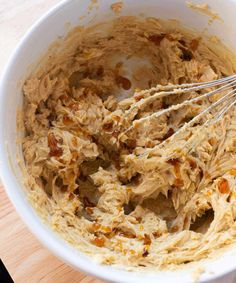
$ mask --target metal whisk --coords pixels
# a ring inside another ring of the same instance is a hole
[[[125,114],[125,117],[131,117],[132,113],[136,113],[145,108],[149,104],[161,98],[165,98],[169,96],[182,94],[186,94],[191,92],[202,91],[206,90],[205,94],[201,94],[196,97],[185,100],[178,104],[172,105],[165,109],[162,109],[149,115],[133,121],[132,123],[122,134],[126,134],[135,128],[137,128],[140,124],[153,118],[157,118],[162,115],[171,113],[173,111],[178,110],[185,106],[192,105],[201,100],[212,97],[214,95],[221,94],[218,99],[210,104],[210,105],[181,127],[171,136],[157,145],[153,148],[147,148],[145,151],[145,155],[165,145],[175,138],[176,136],[185,131],[195,124],[205,115],[212,112],[213,110],[215,111],[211,118],[206,120],[198,131],[203,130],[203,127],[208,127],[220,121],[224,114],[230,110],[236,103],[236,74],[231,76],[225,77],[220,79],[207,82],[176,85],[159,86],[146,90],[140,92],[144,97],[128,109]],[[214,88],[213,90],[207,91],[210,88]],[[189,145],[194,146],[190,141]],[[185,147],[188,146],[186,142]]]

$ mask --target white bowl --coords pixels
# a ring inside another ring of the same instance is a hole
[[[185,283],[194,281],[191,268],[175,271],[167,271],[145,274],[121,271],[109,266],[102,266],[95,263],[90,259],[65,242],[45,224],[40,219],[27,200],[22,181],[22,173],[18,161],[22,156],[21,148],[17,141],[17,134],[16,119],[17,111],[22,104],[22,83],[32,69],[34,65],[45,52],[50,44],[60,36],[66,35],[68,28],[68,21],[72,26],[79,25],[88,25],[91,21],[96,22],[107,20],[116,16],[109,6],[116,0],[100,0],[90,9],[91,2],[84,0],[76,0],[72,1],[63,1],[48,12],[28,31],[19,44],[7,65],[0,83],[0,172],[2,180],[8,195],[16,209],[30,229],[47,248],[64,261],[76,268],[108,281],[119,282],[149,283],[156,282],[178,282]],[[142,12],[147,16],[164,18],[179,19],[187,26],[202,30],[208,25],[209,18],[187,8],[185,0],[124,0],[122,15],[138,15]],[[218,36],[227,45],[236,50],[236,1],[230,0],[207,0],[211,8],[219,13],[223,21],[215,21],[208,28],[210,33]],[[218,259],[204,263],[205,272],[200,277],[200,282],[236,282],[236,246],[223,254]]]

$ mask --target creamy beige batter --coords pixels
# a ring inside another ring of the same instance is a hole
[[[143,98],[156,93],[156,88],[151,92],[140,91],[158,85],[208,81],[235,73],[236,69],[235,56],[219,44],[213,46],[194,32],[179,29],[174,21],[166,22],[152,18],[141,20],[131,17],[120,17],[113,22],[71,32],[60,50],[50,55],[47,62],[24,83],[24,121],[26,134],[23,143],[23,151],[27,170],[27,181],[30,199],[43,218],[70,243],[102,263],[123,266],[127,268],[148,267],[157,269],[174,267],[191,262],[196,262],[209,256],[221,248],[233,243],[236,235],[236,131],[235,108],[228,113],[221,122],[210,127],[205,131],[197,124],[175,138],[174,143],[170,136],[186,122],[209,105],[211,101],[205,100],[194,106],[185,108],[163,116],[139,123],[135,120],[145,117],[158,110],[179,102],[188,97],[179,95],[157,99],[138,108]],[[186,141],[199,141],[191,152],[185,146]],[[169,138],[169,145],[158,147],[158,144]],[[200,93],[190,93],[191,98]],[[134,122],[134,127],[127,130]]]

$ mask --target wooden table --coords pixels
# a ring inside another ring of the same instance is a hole
[[[31,233],[16,213],[3,188],[0,183],[0,257],[4,263],[12,277],[16,283],[35,283],[39,282],[50,283],[75,283],[79,282],[84,283],[101,283],[103,282],[76,271],[62,262],[45,249],[41,244]],[[52,6],[60,1],[58,0],[0,0],[0,77],[4,66],[7,61],[10,54],[21,37],[33,22]],[[0,277],[0,282],[2,282]]]

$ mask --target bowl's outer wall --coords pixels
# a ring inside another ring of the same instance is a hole
[[[72,266],[103,279],[114,282],[128,282],[141,283],[164,282],[168,283],[177,282],[185,283],[192,282],[192,271],[188,270],[172,272],[160,272],[142,275],[137,273],[130,273],[123,271],[118,271],[111,267],[106,267],[95,264],[88,258],[78,252],[62,240],[45,225],[41,221],[27,201],[24,191],[21,169],[18,160],[22,159],[21,146],[16,142],[18,135],[16,124],[16,114],[22,105],[22,85],[26,77],[30,74],[39,58],[45,53],[50,44],[60,36],[65,35],[68,31],[68,22],[73,26],[90,24],[110,19],[116,16],[109,6],[116,1],[106,0],[98,0],[98,5],[94,5],[93,10],[89,9],[91,2],[83,0],[76,0],[72,1],[63,1],[52,9],[31,28],[16,48],[9,62],[1,79],[0,90],[0,174],[8,195],[18,212],[31,230],[47,248],[59,257]],[[185,0],[125,0],[121,15],[138,15],[142,13],[146,16],[174,19],[178,19],[185,25],[202,31],[207,27],[209,32],[219,37],[227,45],[236,50],[236,30],[235,26],[236,16],[236,1],[208,0],[207,2],[214,11],[218,12],[223,21],[215,21],[209,27],[208,22],[209,18],[187,8]],[[236,282],[236,273],[232,271],[236,269],[236,248],[223,255],[218,260],[205,264],[206,273],[201,276],[201,282],[220,282],[231,283]],[[224,275],[223,279],[219,277]]]

